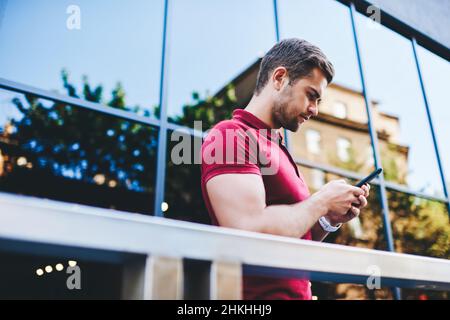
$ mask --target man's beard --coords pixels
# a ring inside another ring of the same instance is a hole
[[[290,131],[295,132],[298,130],[299,126],[298,117],[289,115],[287,111],[288,109],[287,103],[279,103],[274,106],[273,113],[272,115],[274,123],[275,123],[284,128]]]

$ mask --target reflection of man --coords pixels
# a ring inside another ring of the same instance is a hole
[[[334,76],[334,69],[320,49],[304,40],[296,39],[286,39],[275,45],[263,58],[257,80],[256,88],[252,99],[244,110],[235,110],[232,119],[218,123],[207,136],[202,146],[202,188],[205,201],[213,223],[221,226],[271,234],[320,241],[324,239],[328,233],[336,231],[342,224],[358,216],[361,208],[366,206],[370,187],[356,188],[342,180],[331,181],[310,197],[307,185],[289,153],[283,145],[276,142],[283,141],[278,132],[272,129],[284,128],[296,132],[300,125],[318,113],[318,106],[324,91]],[[311,299],[311,291],[309,281],[301,279],[269,278],[247,275],[244,269],[244,299]],[[262,168],[267,166],[260,163],[260,151],[269,149],[270,153],[263,152],[270,161],[278,163],[276,172],[263,173]],[[255,132],[249,139],[226,139],[229,130],[241,132]],[[256,149],[249,146],[252,139],[258,143]],[[263,135],[261,131],[270,132]],[[219,160],[221,154],[224,161]]]

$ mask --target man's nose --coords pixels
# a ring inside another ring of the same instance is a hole
[[[318,107],[316,102],[315,102],[309,106],[308,111],[313,117],[314,115],[314,117],[318,115]]]

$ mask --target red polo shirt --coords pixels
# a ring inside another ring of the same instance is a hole
[[[206,184],[208,180],[217,175],[229,173],[257,174],[262,176],[266,194],[266,205],[283,204],[293,204],[304,200],[310,196],[309,191],[304,179],[286,148],[282,143],[281,135],[271,129],[268,125],[252,114],[242,109],[238,109],[233,112],[233,119],[222,121],[213,127],[205,139],[202,146],[201,184],[204,199],[213,224],[219,225],[206,192]],[[311,299],[311,291],[308,280],[293,278],[273,278],[247,275],[244,268],[243,287],[243,299]],[[244,132],[248,132],[249,140],[239,139]],[[311,240],[311,232],[309,231],[301,238]],[[239,132],[231,139],[225,139],[233,132]]]

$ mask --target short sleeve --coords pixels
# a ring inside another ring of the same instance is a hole
[[[211,129],[203,142],[201,150],[201,160],[202,182],[205,183],[210,179],[217,175],[231,173],[254,174],[261,175],[261,171],[257,161],[258,145],[256,131],[253,129],[244,129],[237,124],[231,121],[223,121]]]

